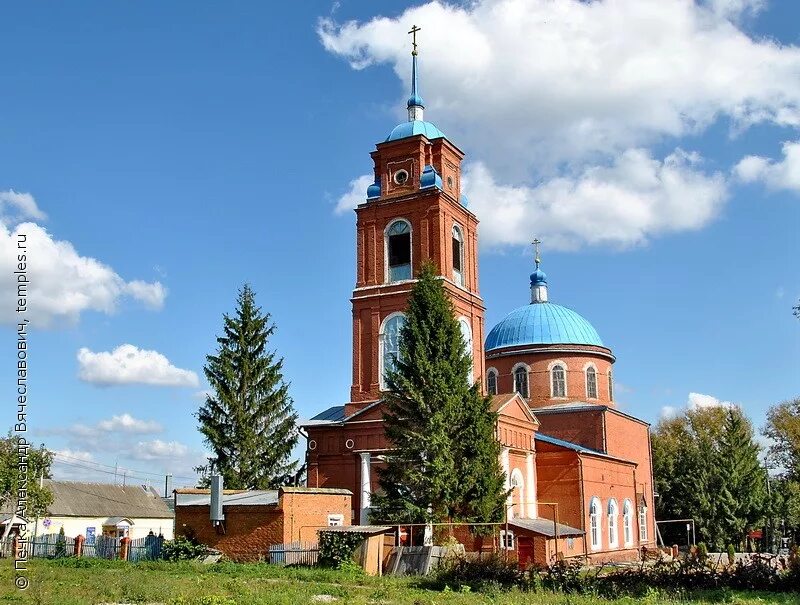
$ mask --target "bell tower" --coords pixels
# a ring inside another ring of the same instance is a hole
[[[356,285],[352,295],[353,323],[353,378],[348,415],[381,397],[384,370],[399,350],[399,330],[402,325],[408,297],[423,262],[432,260],[452,301],[473,361],[472,379],[484,382],[484,307],[478,288],[477,245],[477,217],[466,208],[466,198],[461,193],[461,164],[464,154],[433,124],[423,120],[424,103],[418,92],[416,25],[410,31],[414,36],[412,56],[412,91],[407,103],[408,120],[396,126],[371,154],[374,166],[374,182],[368,188],[365,202],[357,207],[357,252]]]

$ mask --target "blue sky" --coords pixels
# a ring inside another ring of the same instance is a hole
[[[139,482],[172,471],[186,484],[203,454],[194,416],[203,390],[202,366],[241,283],[249,281],[279,327],[272,344],[285,359],[286,377],[301,418],[347,399],[350,381],[350,295],[355,279],[354,213],[347,210],[362,197],[372,149],[403,117],[409,66],[408,26],[420,24],[421,88],[429,118],[465,151],[466,192],[481,223],[480,287],[487,306],[487,327],[528,300],[529,240],[540,236],[552,299],[586,315],[617,356],[618,397],[624,410],[654,422],[667,409],[733,400],[760,425],[768,406],[800,393],[800,323],[790,312],[800,295],[797,265],[800,203],[800,44],[795,3],[718,0],[701,3],[632,0],[605,2],[487,0],[467,5],[340,3],[134,3],[8,4],[1,8],[0,64],[5,89],[0,98],[0,263],[9,273],[13,231],[26,231],[32,243],[30,424],[37,440],[62,453],[56,476],[112,480],[115,464]],[[0,358],[13,385],[13,283],[0,287],[7,304],[0,316],[8,345]],[[118,372],[122,354],[131,354],[129,375]]]

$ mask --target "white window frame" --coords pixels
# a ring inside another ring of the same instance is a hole
[[[486,383],[487,390],[488,395],[494,395],[499,394],[499,373],[496,368],[490,367],[487,371],[487,385]],[[492,393],[489,387],[489,380],[490,376],[493,376],[495,380],[495,391],[496,392]]]
[[[399,283],[413,279],[413,230],[411,221],[405,218],[399,217],[390,221],[384,230],[384,264],[385,284]],[[397,280],[393,281],[391,278],[389,263],[389,231],[396,223],[404,223],[408,226],[409,232],[409,278],[404,280]]]
[[[525,484],[523,475],[519,468],[514,468],[509,479],[510,499],[510,509],[509,517],[514,518],[525,518]],[[514,488],[518,489],[519,502],[514,502],[513,498],[514,496],[513,492]]]
[[[384,361],[385,345],[384,339],[386,327],[390,321],[397,317],[401,317],[405,324],[405,314],[402,312],[394,312],[384,318],[379,331],[379,353],[378,357],[379,373],[379,383],[381,391],[386,389],[385,374],[385,370],[386,370]],[[399,347],[398,349],[398,359],[399,357]],[[398,345],[399,343],[399,335],[398,337]]]
[[[568,397],[568,366],[563,360],[556,360],[548,364],[548,377],[550,385],[551,398],[558,399],[564,399]],[[555,396],[554,383],[554,378],[553,371],[558,365],[562,368],[564,375],[564,391],[563,395]]]
[[[470,386],[474,383],[474,366],[473,345],[472,328],[469,319],[464,316],[462,316],[458,319],[462,337],[465,341],[465,352],[470,356],[470,369],[468,375],[468,382]]]
[[[624,546],[629,547],[633,546],[633,509],[631,499],[625,499],[623,505],[623,532]]]
[[[465,278],[464,255],[465,241],[463,229],[456,223],[454,223],[451,230],[451,251],[452,249],[452,240],[459,240],[459,253],[460,255],[459,262],[461,269],[456,271],[455,264],[456,258],[452,258],[452,270],[453,280],[455,284],[461,287],[465,287]],[[458,238],[456,238],[456,234],[458,234]]]
[[[612,498],[608,502],[607,510],[608,520],[608,542],[610,548],[615,548],[619,546],[619,530],[618,526],[619,508],[616,499]]]
[[[327,517],[327,525],[331,527],[344,526],[344,515],[340,514],[328,514]]]
[[[638,508],[639,539],[640,542],[644,542],[648,541],[647,514],[647,506],[641,503]]]
[[[598,371],[596,365],[593,363],[587,363],[584,367],[585,391],[587,399],[599,399],[598,376]],[[594,374],[594,396],[590,395],[589,382],[589,370],[592,370]]]
[[[500,548],[503,550],[507,550],[511,551],[516,550],[516,541],[514,532],[511,530],[506,531],[502,529],[500,531]]]
[[[590,548],[593,550],[599,550],[602,546],[602,513],[601,502],[599,498],[595,496],[590,499],[589,508],[590,544]]]
[[[521,368],[525,370],[526,378],[526,393],[519,393],[523,398],[528,399],[530,396],[530,368],[527,364],[523,363],[518,363],[513,366],[511,374],[512,376],[512,384],[514,393],[518,393],[517,386],[517,382],[516,378],[517,370]]]

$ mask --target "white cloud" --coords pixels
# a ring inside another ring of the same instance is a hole
[[[87,348],[81,348],[78,352],[79,378],[84,381],[100,385],[141,384],[159,386],[175,386],[196,387],[199,383],[198,377],[194,372],[174,367],[165,356],[157,351],[140,349],[132,344],[124,344],[109,352],[93,352]]]
[[[56,239],[36,222],[18,222],[27,219],[40,220],[46,217],[30,194],[10,191],[0,191],[0,272],[11,276],[18,267],[18,255],[23,252],[19,241],[23,235],[29,282],[27,293],[27,311],[25,315],[39,327],[49,327],[65,323],[77,323],[81,313],[87,311],[96,311],[108,314],[114,313],[121,299],[128,297],[154,309],[162,308],[167,291],[159,281],[150,283],[138,280],[127,282],[110,267],[93,258],[80,255],[70,242]],[[4,278],[0,283],[0,299],[17,301],[17,280]],[[3,305],[0,315],[0,322],[12,324],[20,317],[13,305]]]
[[[132,457],[139,460],[166,460],[186,457],[190,453],[189,448],[185,445],[176,441],[164,441],[156,439],[149,441],[140,441],[131,453]]]
[[[725,200],[726,179],[719,173],[708,174],[698,169],[697,156],[678,151],[659,161],[648,147],[704,132],[714,122],[727,117],[737,132],[759,122],[800,127],[800,48],[752,37],[738,23],[763,8],[760,0],[710,0],[700,3],[683,0],[597,0],[591,3],[577,0],[480,0],[463,4],[428,3],[410,8],[395,18],[378,17],[367,22],[320,20],[317,32],[325,49],[348,60],[355,70],[382,63],[390,65],[403,85],[395,104],[400,121],[410,78],[408,23],[424,23],[421,39],[421,90],[426,102],[426,117],[442,126],[451,139],[469,152],[466,192],[482,223],[482,241],[493,245],[527,243],[533,233],[560,247],[606,243],[627,246],[660,234],[701,228],[715,217]],[[363,201],[372,175],[364,175],[350,183],[350,190],[337,201],[338,213]]]
[[[116,415],[109,419],[100,421],[97,426],[99,430],[109,432],[140,433],[151,433],[163,431],[163,427],[156,421],[148,421],[135,418],[127,413],[120,415]]]
[[[728,408],[735,407],[734,403],[728,401],[724,401],[710,395],[690,392],[688,396],[686,407],[691,411],[692,410],[717,407]]]
[[[788,190],[800,193],[800,141],[795,142],[784,142],[782,149],[782,160],[776,161],[765,157],[752,155],[744,157],[734,168],[734,174],[742,181],[747,183],[754,182],[763,182],[770,190]]]
[[[360,176],[352,180],[349,184],[349,190],[338,198],[335,210],[335,214],[342,214],[349,210],[356,208],[356,206],[366,201],[366,193],[368,186],[372,184],[374,180],[374,175],[370,174]]]
[[[481,219],[481,238],[488,244],[527,244],[532,236],[547,233],[548,248],[575,248],[582,243],[627,246],[644,243],[651,236],[670,232],[699,229],[715,217],[727,197],[725,178],[720,174],[707,174],[698,169],[700,158],[695,154],[687,154],[678,148],[662,161],[652,158],[645,149],[633,149],[625,152],[609,166],[588,167],[575,176],[554,177],[534,187],[498,184],[485,166],[480,163],[473,164],[465,174],[463,182],[471,203],[471,208]]]

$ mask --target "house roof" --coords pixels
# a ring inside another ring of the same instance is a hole
[[[386,533],[394,530],[394,527],[386,526],[364,525],[360,525],[358,526],[332,526],[319,529],[318,532],[333,533],[355,533],[369,535],[374,535]]]
[[[140,485],[123,486],[101,483],[58,481],[45,479],[44,483],[53,493],[53,502],[48,508],[48,515],[56,517],[64,516],[71,517],[122,517],[131,519],[140,518],[173,518],[174,515],[162,498],[155,492]]]
[[[601,451],[590,448],[571,442],[544,434],[537,432],[534,436],[535,440],[571,450],[581,454],[587,454],[629,464],[636,464],[635,462],[610,455]]]
[[[555,537],[555,528],[552,520],[541,518],[529,519],[515,518],[509,520],[508,524],[514,527],[549,537]],[[584,535],[584,531],[580,529],[559,523],[557,523],[558,537],[564,537],[579,536]]]

